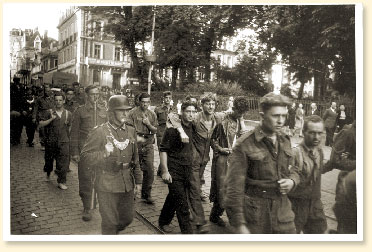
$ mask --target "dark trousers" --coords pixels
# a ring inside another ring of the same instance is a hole
[[[34,135],[36,130],[36,124],[32,122],[32,118],[26,118],[24,124],[26,128],[27,139],[27,143],[30,144],[32,143],[34,139]]]
[[[326,140],[325,145],[328,146],[332,147],[333,143],[334,132],[334,128],[329,128],[327,127],[325,128],[326,132]]]
[[[126,228],[133,221],[134,215],[134,191],[120,193],[116,193],[97,191],[97,195],[99,204],[99,211],[102,219],[101,226],[101,230],[103,235],[115,235]]]
[[[19,115],[20,116],[11,116],[10,121],[10,138],[11,144],[19,144],[23,127],[23,116]]]
[[[154,168],[153,164],[154,160],[154,149],[153,144],[138,144],[138,149],[140,166],[143,173],[143,179],[141,197],[146,198],[151,197],[151,192],[152,186],[154,179]]]
[[[39,141],[41,145],[41,146],[45,146],[45,132],[44,127],[39,127],[38,131],[39,133]]]
[[[294,198],[290,198],[291,203],[292,205],[292,209],[295,214],[295,219],[296,231],[298,234],[302,232],[305,234],[322,234],[326,231],[327,227],[327,222],[326,217],[323,210],[323,206],[321,200],[317,199],[311,200],[312,199]]]
[[[53,163],[55,159],[56,161],[56,173],[58,176],[57,182],[60,183],[66,183],[66,175],[69,165],[69,143],[49,143],[47,142],[45,146],[45,153],[44,157],[45,159],[44,172],[45,172],[49,174],[53,171]]]
[[[92,174],[91,170],[87,164],[83,161],[81,159],[78,165],[78,170],[79,190],[79,194],[83,203],[84,209],[90,209],[91,205],[92,187]]]
[[[175,178],[174,179],[172,175],[172,183],[168,185],[169,192],[167,196],[159,217],[159,226],[169,225],[173,218],[175,213],[176,213],[180,228],[182,234],[192,234],[193,232],[190,220],[190,216],[188,204],[187,199],[187,192],[189,188],[189,183],[185,177],[185,179]]]
[[[210,219],[214,219],[215,220],[222,216],[225,209],[221,207],[221,206],[218,199],[216,199],[213,203],[213,207],[212,207],[210,215]]]
[[[201,184],[200,180],[201,176],[200,173],[201,165],[197,164],[193,164],[192,169],[190,176],[190,188],[188,191],[188,195],[190,211],[192,215],[193,221],[195,225],[202,225],[206,224],[205,218],[204,211],[201,200]]]
[[[257,197],[251,197],[245,194],[244,203],[244,213],[248,228],[252,234],[296,234],[296,229],[294,221],[294,214],[291,208],[291,203],[287,196],[281,196],[274,199]]]

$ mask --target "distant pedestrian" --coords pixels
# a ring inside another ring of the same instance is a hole
[[[317,107],[316,103],[311,103],[311,110],[310,115],[316,115],[320,116],[320,112],[317,108]]]
[[[159,228],[165,232],[169,232],[169,226],[176,212],[178,221],[182,234],[192,234],[193,231],[190,219],[189,207],[186,193],[190,188],[190,177],[192,168],[193,146],[192,142],[193,134],[193,126],[192,124],[193,118],[196,113],[196,104],[186,100],[182,105],[181,114],[181,126],[190,139],[189,143],[183,143],[176,128],[168,128],[166,129],[160,145],[160,162],[162,169],[162,178],[164,182],[168,184],[169,193],[168,193],[159,217]]]
[[[253,130],[239,138],[229,158],[229,166],[226,179],[226,197],[225,204],[226,210],[231,226],[239,233],[270,234],[294,234],[296,231],[294,220],[294,214],[291,208],[291,204],[287,195],[295,186],[299,184],[300,180],[297,168],[294,163],[290,140],[288,136],[281,133],[287,114],[287,107],[290,103],[289,99],[285,96],[272,93],[268,93],[262,99],[260,106],[261,124]]]
[[[347,123],[348,124],[353,123],[351,122],[349,117],[346,113],[345,111],[345,107],[342,103],[339,108],[339,109],[336,120],[336,128],[337,132],[341,131]]]
[[[336,126],[337,113],[336,108],[336,102],[332,102],[330,108],[326,110],[323,116],[324,124],[325,124],[326,136],[326,140],[325,145],[328,146],[332,147],[333,143],[333,139]]]
[[[21,132],[22,134],[23,126],[23,122],[22,122],[24,111],[23,105],[25,101],[25,95],[23,86],[20,82],[20,80],[17,76],[13,78],[14,83],[10,85],[10,139],[11,145],[16,145],[20,144]]]
[[[142,176],[140,168],[137,147],[136,133],[134,128],[125,124],[128,112],[131,108],[127,97],[123,95],[113,95],[108,102],[108,113],[109,121],[93,129],[89,136],[81,152],[82,161],[94,170],[96,175],[95,186],[97,190],[100,214],[102,219],[101,226],[102,235],[114,235],[125,229],[133,220],[135,208],[135,192],[141,190]]]
[[[292,105],[290,106],[288,106],[288,116],[287,116],[289,132],[290,134],[288,135],[293,136],[295,135],[296,116],[296,103],[292,103]]]
[[[304,118],[304,113],[303,106],[301,103],[298,106],[297,110],[296,108],[296,131],[298,131],[300,137],[303,137],[302,128],[303,128]]]
[[[228,106],[227,112],[232,112],[234,99],[233,97],[229,97]]]
[[[70,130],[72,118],[72,113],[62,107],[65,101],[65,95],[61,92],[54,95],[55,109],[49,110],[49,113],[46,119],[40,121],[39,126],[45,128],[45,160],[44,171],[47,175],[47,179],[49,180],[50,175],[53,170],[53,165],[54,159],[56,162],[56,169],[55,171],[58,176],[57,183],[58,181],[58,187],[63,190],[67,190],[66,181],[66,173],[69,168],[70,156],[69,148],[70,138]]]
[[[321,234],[325,232],[327,228],[327,221],[325,216],[321,199],[321,175],[323,172],[323,164],[324,156],[322,148],[320,146],[324,130],[324,126],[322,118],[316,115],[313,115],[305,118],[303,130],[304,139],[298,146],[293,149],[295,161],[295,166],[298,167],[301,181],[288,195],[292,205],[292,209],[295,214],[295,218],[296,232],[299,233],[303,232],[305,234]]]
[[[27,143],[29,147],[33,147],[34,145],[33,141],[37,125],[36,124],[32,119],[33,112],[35,107],[35,98],[33,94],[32,93],[32,89],[31,88],[27,89],[26,94],[23,111],[24,111],[23,120],[23,122],[26,128],[27,139]]]

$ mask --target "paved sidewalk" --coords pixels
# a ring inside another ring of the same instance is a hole
[[[32,149],[25,144],[25,133],[23,132],[22,144],[10,148],[10,160],[11,220],[11,234],[18,235],[29,234],[68,235],[72,234],[79,235],[90,235],[100,234],[100,226],[101,220],[98,209],[93,210],[93,219],[89,223],[81,220],[82,204],[78,192],[78,183],[77,166],[73,163],[69,166],[72,171],[67,174],[67,183],[68,189],[64,191],[57,188],[56,176],[52,172],[51,179],[48,183],[43,170],[44,163],[43,152],[38,143]],[[154,225],[158,226],[158,218],[165,199],[168,193],[167,185],[162,182],[161,178],[156,176],[153,186],[153,197],[155,201],[154,205],[145,204],[142,200],[137,199],[137,210]],[[332,207],[334,203],[334,193],[337,180],[337,171],[332,171],[322,176],[322,197],[329,223],[329,229],[336,229]],[[154,230],[135,218],[131,225],[120,234],[155,234]],[[208,222],[207,227],[211,234],[232,233],[231,227],[221,228]],[[206,184],[203,188],[203,193],[209,196],[211,160],[206,167],[205,176]],[[171,225],[173,234],[180,234],[176,216]],[[209,219],[211,204],[203,201],[206,219]],[[155,146],[155,170],[159,164],[159,157],[156,145]],[[292,142],[295,146],[302,139],[298,138],[292,138]],[[326,157],[330,155],[330,148],[325,147]],[[228,223],[225,213],[222,218]],[[37,143],[37,132],[35,136]]]

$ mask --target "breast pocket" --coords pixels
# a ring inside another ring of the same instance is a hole
[[[292,169],[294,165],[294,162],[293,155],[292,151],[288,150],[284,150],[281,156],[279,162],[280,160],[281,173],[282,177],[286,177],[289,176],[291,168]]]
[[[158,121],[159,126],[160,125],[165,124],[167,119],[167,115],[165,111],[162,111],[157,114],[158,118],[157,117]]]
[[[266,179],[272,180],[274,174],[274,170],[272,168],[272,159],[269,152],[265,151],[259,151],[249,155],[249,159],[250,158],[253,165],[251,169],[248,172],[249,177],[253,179],[265,180]]]

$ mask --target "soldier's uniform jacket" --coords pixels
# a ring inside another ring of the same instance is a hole
[[[143,113],[139,107],[135,107],[129,112],[128,119],[128,123],[136,129],[137,134],[145,138],[146,142],[144,143],[145,145],[154,143],[154,135],[142,121],[145,117],[146,116],[149,120],[152,126],[157,127],[158,127],[158,123],[156,113],[151,110],[148,109],[144,112]]]
[[[228,160],[229,166],[226,181],[226,195],[225,204],[231,225],[236,226],[243,224],[247,224],[245,208],[254,209],[258,209],[254,202],[249,198],[263,198],[278,199],[281,203],[278,212],[278,216],[272,216],[283,222],[288,222],[293,221],[294,215],[292,211],[287,196],[280,195],[279,186],[277,181],[283,178],[288,178],[293,180],[296,186],[300,181],[297,168],[294,164],[294,160],[291,148],[290,140],[288,136],[279,134],[277,136],[277,149],[273,146],[269,146],[268,139],[262,130],[258,125],[255,129],[243,135],[238,139],[231,155]]]
[[[54,105],[54,100],[52,96],[43,96],[38,98],[37,98],[35,102],[35,105],[33,113],[33,119],[36,119],[37,121],[46,120],[50,112],[49,109],[53,109]]]
[[[128,192],[134,189],[134,183],[138,184],[142,184],[142,173],[140,169],[137,147],[136,133],[134,128],[130,126],[116,127],[107,122],[99,126],[95,127],[89,135],[87,141],[82,150],[81,157],[83,161],[96,170],[96,189],[100,191],[116,193],[124,192]],[[114,146],[114,150],[109,157],[104,158],[105,146],[110,141]]]
[[[96,125],[94,125],[94,105],[88,102],[86,104],[78,107],[73,114],[73,118],[71,130],[70,151],[72,156],[80,154],[80,151],[84,145],[89,133]],[[107,112],[103,109],[97,106],[97,126],[107,122]]]

